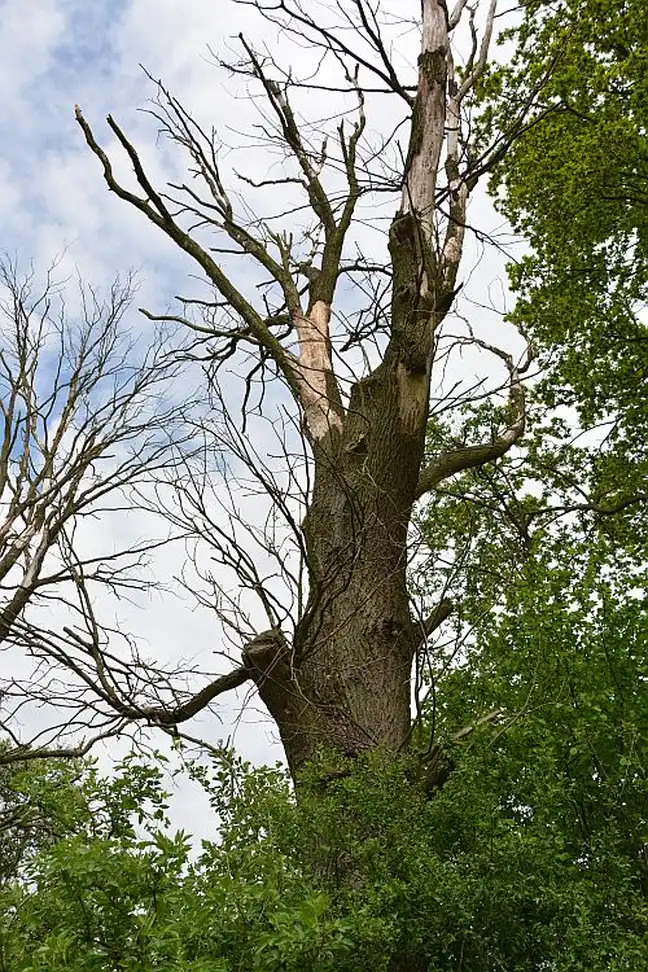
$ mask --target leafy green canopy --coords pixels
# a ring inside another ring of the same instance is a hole
[[[498,725],[475,733],[468,746],[450,751],[456,767],[445,787],[430,800],[416,783],[410,759],[386,760],[377,752],[356,766],[330,768],[325,757],[312,767],[297,802],[282,769],[251,769],[232,757],[193,773],[209,791],[220,835],[195,853],[186,834],[168,835],[161,768],[129,760],[112,780],[103,780],[89,767],[69,798],[76,810],[71,816],[63,803],[53,813],[65,834],[55,843],[27,856],[16,879],[5,881],[0,894],[0,968],[20,972],[122,972],[268,972],[272,970],[361,972],[394,969],[555,972],[641,971],[648,966],[648,789],[645,772],[648,702],[636,689],[648,681],[645,653],[646,622],[636,601],[609,596],[585,569],[571,586],[562,565],[550,566],[549,558],[528,563],[524,578],[482,642],[480,654],[447,676],[436,718],[437,739],[449,738],[470,714],[495,705],[509,715]],[[36,772],[28,785],[34,797],[48,781]]]
[[[648,276],[648,21],[644,0],[532,0],[523,6],[519,26],[502,37],[515,48],[509,64],[491,73],[484,90],[486,111],[483,121],[486,131],[503,130],[521,107],[535,100],[523,133],[506,154],[493,180],[502,210],[531,245],[531,254],[511,268],[512,282],[519,298],[513,315],[558,365],[551,373],[550,399],[575,401],[586,424],[611,414],[624,422],[628,433],[646,427],[646,403],[636,393],[648,376],[648,336],[645,310]]]
[[[2,759],[8,747],[0,741],[0,882],[7,882],[18,874],[25,859],[33,855],[39,848],[48,847],[70,832],[81,808],[79,789],[76,785],[81,776],[81,770],[77,761],[51,762],[36,760],[32,762],[3,764]]]

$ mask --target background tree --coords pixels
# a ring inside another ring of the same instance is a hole
[[[73,760],[50,762],[34,760],[24,764],[13,761],[1,764],[0,777],[0,832],[2,836],[0,847],[0,884],[5,885],[19,876],[24,865],[39,849],[50,846],[67,833],[62,821],[68,811],[74,815],[76,805],[75,794],[75,785],[80,776],[79,765]],[[61,803],[65,809],[61,814]]]
[[[55,752],[71,755],[86,752],[94,740],[121,732],[147,692],[158,691],[159,665],[153,675],[136,646],[100,616],[99,593],[118,596],[144,590],[152,581],[142,572],[148,555],[171,537],[168,524],[154,538],[97,548],[86,527],[96,517],[108,518],[137,503],[136,487],[145,491],[162,469],[172,470],[189,454],[183,408],[173,402],[173,382],[180,369],[178,342],[161,332],[144,346],[129,337],[123,322],[134,292],[132,280],[114,283],[107,298],[82,285],[76,295],[79,311],[68,310],[53,266],[41,288],[34,270],[22,278],[15,264],[6,260],[0,269],[2,295],[0,342],[0,407],[4,419],[0,451],[0,643],[4,655],[0,689],[0,726],[8,743],[0,754],[0,761],[34,759]],[[37,715],[44,705],[49,718]]]
[[[503,212],[530,244],[531,253],[511,268],[511,280],[517,299],[512,318],[531,332],[551,366],[539,391],[546,406],[567,405],[577,412],[583,427],[604,426],[608,457],[600,456],[593,471],[592,494],[602,507],[633,498],[646,500],[645,410],[636,393],[646,380],[646,231],[648,163],[645,134],[648,125],[645,64],[648,30],[642,3],[630,2],[607,7],[604,3],[573,0],[560,3],[526,4],[520,25],[506,35],[515,46],[511,63],[492,72],[485,87],[491,99],[483,120],[486,131],[527,99],[542,76],[543,90],[528,118],[528,131],[513,146],[492,180]]]

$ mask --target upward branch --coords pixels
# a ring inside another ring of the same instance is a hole
[[[157,109],[152,112],[162,123],[165,133],[188,152],[208,193],[205,199],[186,184],[169,187],[180,191],[181,197],[172,197],[153,188],[137,152],[113,118],[108,116],[108,123],[133,164],[136,179],[145,196],[136,195],[116,179],[110,159],[99,144],[78,106],[74,111],[88,145],[100,161],[108,188],[142,213],[199,264],[229,310],[238,317],[242,325],[228,330],[212,329],[214,337],[229,337],[235,348],[240,342],[257,347],[261,360],[271,360],[285,379],[301,408],[307,432],[312,439],[321,439],[343,423],[342,399],[332,365],[330,329],[331,307],[340,271],[343,246],[361,190],[356,173],[356,151],[364,126],[362,93],[356,85],[360,113],[349,138],[340,125],[339,136],[349,190],[339,215],[325,192],[310,150],[303,139],[285,87],[270,78],[249,44],[242,38],[252,76],[261,83],[271,108],[278,119],[284,144],[297,162],[310,206],[323,237],[320,263],[309,276],[307,305],[303,305],[298,279],[304,265],[293,255],[289,237],[266,230],[264,239],[255,234],[237,218],[221,177],[213,135],[209,137],[158,81]],[[280,288],[287,319],[298,338],[299,348],[297,355],[274,332],[276,313],[262,315],[203,246],[177,222],[179,214],[187,214],[222,231],[242,253],[254,259]]]
[[[115,177],[111,162],[97,141],[78,104],[75,108],[75,117],[82,130],[89,147],[101,162],[105,181],[110,191],[140,211],[155,225],[167,235],[202,268],[219,293],[244,322],[253,337],[275,362],[295,394],[299,394],[295,359],[274,336],[262,317],[235,286],[223,270],[202,246],[197,243],[188,232],[182,229],[170,214],[160,195],[152,188],[136,150],[112,117],[108,115],[107,122],[133,162],[137,182],[146,194],[144,198],[137,196],[119,183]]]

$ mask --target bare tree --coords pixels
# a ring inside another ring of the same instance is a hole
[[[97,595],[103,590],[126,598],[154,582],[142,570],[154,547],[173,538],[167,524],[158,537],[96,546],[89,542],[85,524],[134,507],[136,487],[143,490],[164,470],[168,473],[189,454],[183,413],[191,407],[173,402],[173,384],[181,366],[169,331],[140,344],[129,337],[123,321],[134,294],[133,280],[115,281],[105,301],[89,287],[79,285],[76,312],[68,311],[53,266],[40,289],[34,270],[21,278],[15,263],[6,259],[0,268],[0,407],[4,421],[0,452],[0,647],[4,655],[0,686],[0,722],[5,740],[0,761],[86,752],[95,739],[122,731],[145,687],[159,682],[128,640],[97,620]],[[34,718],[35,706],[47,706],[54,724]],[[120,639],[125,652],[116,651]]]
[[[366,0],[348,0],[325,7],[294,0],[234,0],[253,9],[311,53],[319,67],[302,78],[240,36],[242,60],[225,66],[249,85],[249,96],[266,99],[262,136],[282,157],[279,171],[266,176],[234,175],[250,195],[243,203],[221,167],[218,133],[204,128],[159,81],[152,113],[164,134],[188,156],[191,181],[154,188],[135,146],[112,116],[107,123],[134,168],[133,188],[118,179],[111,161],[78,106],[75,117],[112,193],[142,213],[200,267],[211,292],[207,299],[183,299],[177,315],[147,317],[186,324],[196,338],[195,351],[208,363],[213,407],[225,421],[210,447],[230,450],[247,477],[270,501],[269,519],[243,540],[238,531],[246,523],[239,486],[205,501],[214,484],[200,467],[188,463],[172,520],[200,531],[245,590],[257,596],[270,624],[268,630],[254,636],[241,602],[211,573],[203,575],[216,591],[221,621],[243,642],[241,664],[181,706],[159,707],[154,720],[169,727],[187,718],[226,690],[251,680],[276,724],[293,774],[323,745],[350,756],[378,746],[399,752],[410,741],[412,668],[424,638],[448,617],[453,607],[444,600],[424,619],[412,608],[406,575],[414,503],[460,472],[498,460],[522,437],[526,421],[522,376],[530,361],[482,341],[503,368],[501,421],[487,442],[463,437],[427,457],[424,447],[444,323],[457,294],[471,192],[524,125],[525,105],[492,145],[477,144],[473,136],[474,92],[487,65],[497,0],[471,6],[461,0],[449,11],[444,0],[422,0],[419,16],[399,27],[421,38],[416,67],[403,79],[391,54],[389,17]],[[359,230],[387,198],[397,207],[387,227],[388,255],[365,254]],[[219,383],[229,361],[245,369],[239,425]],[[249,422],[266,422],[279,446],[260,456],[248,434]],[[252,198],[270,195],[295,200],[285,215],[252,213]],[[305,120],[302,109],[316,92],[330,99],[329,121]],[[395,119],[391,135],[372,135],[371,114]],[[250,543],[257,542],[277,570],[261,567]],[[288,390],[288,400],[269,401],[278,381]],[[258,286],[249,288],[241,268],[258,270]],[[276,517],[283,519],[283,539],[277,539]],[[277,594],[277,583],[291,595],[287,601]],[[110,662],[97,657],[97,671]],[[458,67],[458,47],[467,50]]]

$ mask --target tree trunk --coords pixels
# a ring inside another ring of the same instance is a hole
[[[354,386],[342,427],[336,425],[314,443],[315,477],[311,504],[302,526],[309,568],[310,593],[306,610],[297,627],[292,651],[279,635],[260,654],[248,649],[247,661],[255,669],[261,697],[277,723],[292,775],[321,748],[331,748],[349,757],[378,746],[397,752],[406,744],[410,729],[410,679],[413,656],[422,635],[410,612],[406,582],[407,536],[423,456],[435,318],[433,300],[403,301],[403,294],[418,289],[416,262],[408,259],[406,233],[413,249],[417,223],[410,217],[398,216],[391,232],[397,280],[393,301],[394,334],[380,366]]]
[[[293,777],[321,747],[350,756],[378,747],[397,752],[407,744],[411,729],[410,699],[412,662],[423,633],[411,615],[406,580],[408,531],[414,502],[449,476],[501,457],[524,430],[524,400],[514,359],[489,345],[509,370],[512,424],[489,442],[447,450],[422,470],[436,332],[453,302],[464,239],[467,199],[486,163],[483,156],[475,173],[469,131],[463,131],[463,105],[485,69],[497,0],[489,1],[481,45],[473,47],[461,73],[455,70],[450,40],[462,17],[463,1],[449,12],[445,0],[421,0],[421,47],[415,96],[402,87],[394,71],[375,70],[388,91],[406,101],[411,115],[410,137],[402,173],[400,206],[390,227],[391,314],[388,339],[380,364],[345,393],[335,369],[330,324],[340,277],[359,268],[348,262],[345,247],[359,198],[371,191],[371,179],[360,178],[359,156],[365,125],[365,97],[357,77],[361,62],[298,4],[287,17],[313,33],[325,50],[334,49],[353,62],[344,75],[359,104],[352,131],[342,123],[336,132],[346,187],[341,196],[329,196],[321,174],[328,161],[326,147],[318,154],[302,131],[289,97],[291,82],[277,82],[243,37],[249,74],[261,85],[297,176],[286,180],[301,185],[315,224],[309,239],[318,241],[306,262],[293,246],[292,234],[257,228],[240,216],[220,173],[217,149],[174,98],[160,86],[160,112],[167,134],[192,155],[210,201],[202,223],[216,229],[227,245],[255,260],[277,293],[266,305],[240,291],[218,260],[219,249],[205,249],[176,219],[165,195],[155,190],[134,147],[112,117],[107,122],[132,162],[141,194],[136,194],[116,180],[113,167],[78,107],[75,116],[112,192],[140,211],[200,266],[219,297],[215,308],[227,308],[226,321],[214,330],[211,351],[216,370],[240,347],[272,365],[292,394],[312,457],[307,512],[301,527],[310,591],[305,611],[294,622],[293,643],[274,628],[244,646],[242,667],[218,679],[172,711],[140,707],[141,715],[162,725],[176,725],[232,687],[251,677],[279,730]],[[225,564],[231,564],[230,536],[215,536]],[[177,213],[202,211],[199,195],[183,186],[191,202]],[[243,571],[243,585],[258,592],[262,581],[251,583],[248,570]],[[261,599],[271,625],[278,615]],[[130,715],[134,707],[119,702],[121,714]],[[365,23],[373,45],[380,42]],[[375,267],[361,267],[370,279]],[[212,324],[197,330],[210,335]]]

